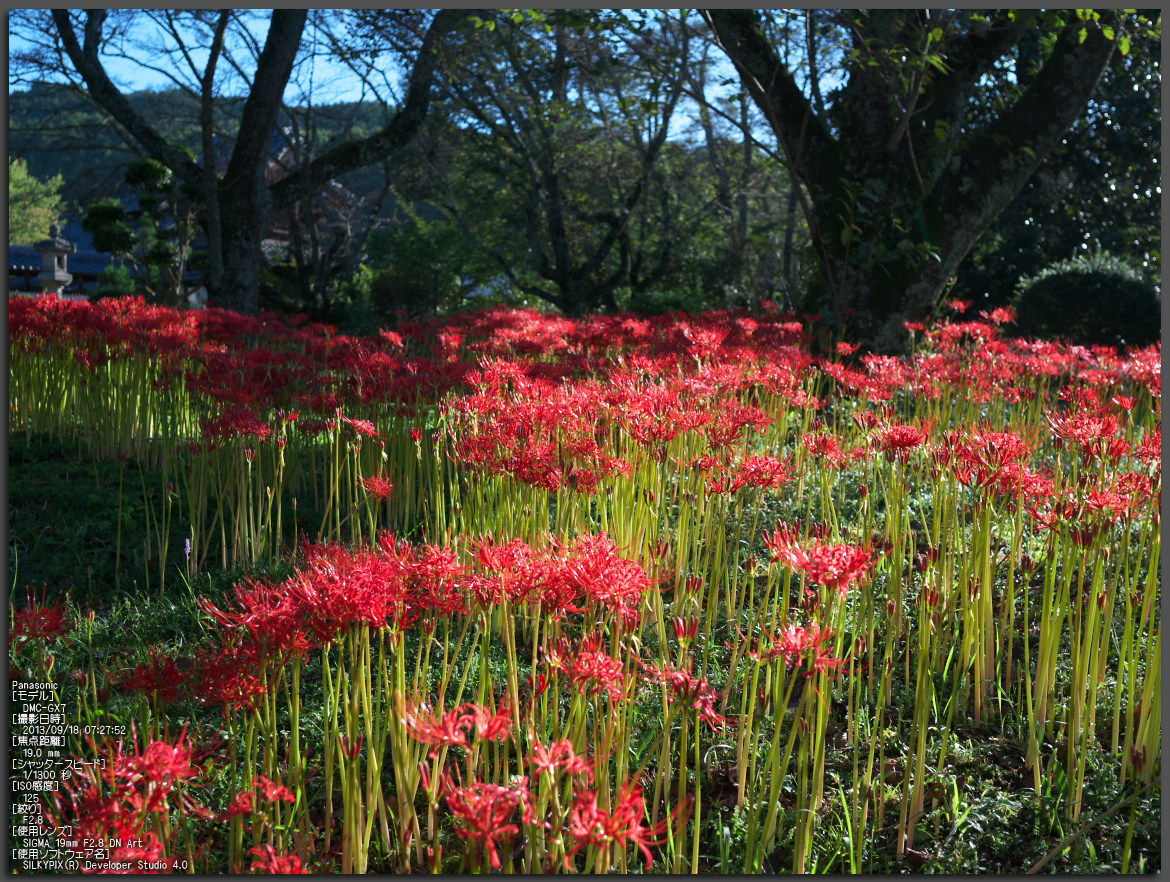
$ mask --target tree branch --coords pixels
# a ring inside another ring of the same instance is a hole
[[[947,171],[938,181],[925,208],[927,227],[935,233],[944,264],[954,268],[993,218],[1009,203],[1086,107],[1116,45],[1102,33],[1104,27],[1117,27],[1116,12],[1103,11],[1099,22],[1087,23],[1088,32],[1084,43],[1080,42],[1078,21],[1069,26],[1061,34],[1047,62],[1013,106],[977,136],[979,146],[965,154],[959,167]]]
[[[264,47],[259,56],[252,86],[243,106],[238,134],[224,179],[224,185],[230,187],[247,179],[257,167],[262,167],[264,154],[269,144],[275,119],[301,42],[301,38],[307,19],[307,10],[274,9]]]
[[[817,115],[761,30],[757,15],[753,10],[733,9],[703,10],[704,16],[715,32],[721,45],[740,73],[743,82],[757,104],[767,115],[786,156],[795,166],[794,173],[805,167],[802,177],[809,179],[808,169],[817,165],[819,156],[827,157],[836,144],[824,119]]]
[[[424,37],[418,58],[412,69],[407,93],[402,108],[381,131],[367,138],[338,145],[270,187],[273,206],[279,208],[304,198],[321,182],[349,171],[379,162],[410,141],[421,126],[429,109],[431,83],[438,61],[437,49],[444,38],[469,26],[475,10],[442,9],[437,13]]]
[[[127,131],[149,156],[166,165],[177,175],[189,179],[197,179],[200,173],[199,167],[151,127],[110,80],[98,57],[102,27],[108,13],[104,10],[88,10],[87,14],[83,47],[79,44],[67,10],[55,9],[51,11],[64,49],[74,67],[82,77],[91,97]]]

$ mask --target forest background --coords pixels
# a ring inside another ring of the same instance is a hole
[[[466,13],[313,11],[296,22],[262,11],[124,11],[94,16],[26,10],[11,15],[10,153],[40,182],[59,177],[60,208],[78,219],[108,199],[139,200],[149,222],[111,239],[132,263],[175,263],[180,253],[222,305],[299,312],[355,330],[497,302],[579,312],[757,307],[765,302],[842,325],[878,344],[883,324],[923,318],[947,299],[966,298],[987,309],[1009,304],[1019,280],[1067,258],[1109,252],[1155,283],[1160,275],[1160,25],[1159,11],[869,13],[855,10],[780,10],[757,14],[473,11]],[[1057,113],[1053,74],[1062,52],[1089,60],[1101,74],[1068,101],[1070,125],[1044,150],[1028,141],[1013,114]],[[229,163],[244,120],[264,100],[271,104],[271,137],[254,151],[267,202],[259,209],[232,194]],[[971,219],[932,216],[955,200],[962,186],[1003,202]],[[753,89],[753,51],[784,72],[770,89]],[[201,191],[206,148],[217,153],[216,199]],[[231,220],[244,216],[241,251],[233,258]],[[267,77],[283,44],[287,70]],[[950,242],[967,223],[971,244]],[[10,235],[29,235],[10,215]]]

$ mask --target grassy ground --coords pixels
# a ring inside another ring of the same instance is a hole
[[[158,475],[141,475],[134,462],[91,461],[74,446],[15,435],[10,438],[9,549],[14,603],[21,606],[27,590],[46,591],[50,599],[69,595],[82,635],[60,650],[54,673],[74,702],[88,671],[95,672],[108,721],[129,724],[135,716],[132,696],[104,688],[121,671],[143,660],[150,646],[189,652],[208,636],[199,598],[220,602],[235,582],[246,577],[282,579],[292,571],[289,561],[245,570],[213,567],[189,583],[183,576],[184,506],[175,501],[167,551],[169,575],[164,593],[158,587],[158,515],[165,490]],[[864,873],[1015,873],[1025,871],[1054,851],[1045,872],[1117,873],[1131,817],[1134,823],[1131,871],[1160,872],[1160,794],[1132,801],[1103,763],[1088,775],[1082,826],[1068,828],[1059,796],[1038,798],[1024,772],[1025,742],[1008,727],[1003,735],[959,727],[950,748],[944,774],[932,785],[935,804],[920,823],[914,848],[899,862],[892,837],[897,816],[901,758],[890,755],[885,772],[893,798],[886,804],[884,828],[852,857]],[[734,771],[714,752],[702,773],[701,871],[730,871],[743,865],[744,826],[734,809]],[[827,759],[825,816],[818,830],[816,871],[848,871],[852,844],[838,793],[853,766],[853,746],[834,742]],[[914,700],[912,684],[896,681],[887,722],[894,741],[908,748],[909,719]],[[308,683],[302,730],[308,744],[321,729],[320,690]],[[791,867],[791,833],[764,865],[778,872]],[[201,796],[206,804],[225,806],[231,795],[213,782]],[[202,720],[207,711],[192,705],[171,708],[172,720]],[[949,686],[939,683],[939,696],[945,700]],[[833,708],[836,720],[843,720],[844,708]],[[651,694],[646,712],[655,712]],[[717,647],[731,636],[719,635]],[[1052,774],[1064,776],[1059,763]],[[1102,761],[1092,752],[1089,763]]]

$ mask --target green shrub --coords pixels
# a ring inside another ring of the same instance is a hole
[[[1091,256],[1074,258],[1051,265],[1033,276],[1021,278],[1016,287],[1013,303],[1018,314],[1015,331],[1021,335],[1051,339],[1060,338],[1079,345],[1142,346],[1159,341],[1161,332],[1160,301],[1155,284],[1116,256],[1103,252]]]
[[[460,307],[466,292],[465,276],[474,264],[473,249],[464,232],[453,221],[413,219],[404,223],[397,223],[373,234],[368,245],[368,265],[373,272],[368,298],[369,305],[377,315],[387,317],[402,311],[415,318]]]
[[[632,312],[642,315],[660,315],[673,312],[698,313],[714,307],[696,286],[677,286],[663,290],[634,292],[631,294],[627,308]]]
[[[126,296],[134,294],[135,289],[134,281],[128,268],[124,266],[115,266],[111,265],[103,269],[98,275],[98,286],[96,292],[90,299],[96,300],[108,297]]]

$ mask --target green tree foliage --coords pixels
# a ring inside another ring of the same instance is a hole
[[[1128,53],[1115,52],[1087,109],[1003,213],[999,215],[960,270],[955,294],[992,307],[1007,304],[1020,277],[1033,276],[1051,263],[1102,250],[1122,257],[1153,280],[1160,275],[1161,197],[1160,162],[1160,40],[1132,40]],[[1027,47],[1021,46],[1021,60],[1030,57]],[[1141,11],[1154,20],[1158,11]]]
[[[142,237],[141,258],[147,269],[147,295],[173,307],[181,302],[183,291],[183,277],[186,270],[196,211],[201,196],[197,187],[183,186],[168,167],[154,159],[140,158],[129,165],[124,176],[126,183],[135,189],[142,212]]]
[[[903,342],[902,320],[922,317],[950,291],[1006,298],[1016,279],[1086,248],[1107,248],[1158,272],[1159,21],[1154,13],[798,10],[673,12],[491,10],[438,16],[420,9],[272,14],[241,11],[22,11],[11,26],[40,48],[13,58],[16,77],[66,80],[15,94],[9,116],[14,142],[42,145],[27,154],[31,170],[69,167],[65,185],[109,196],[134,192],[121,178],[130,157],[146,155],[171,174],[171,187],[147,213],[147,238],[137,249],[161,267],[175,268],[177,242],[157,222],[184,197],[193,202],[210,250],[198,260],[219,303],[249,307],[260,284],[260,239],[287,240],[280,264],[266,268],[266,304],[340,321],[338,310],[366,296],[350,283],[364,258],[370,262],[368,293],[387,309],[456,309],[464,292],[506,279],[514,301],[544,301],[566,310],[732,306],[774,299],[881,347]],[[146,58],[142,25],[168,35],[149,63],[173,74],[174,90],[124,95],[110,82],[101,60],[119,54]],[[375,100],[346,105],[322,104],[310,71],[322,51],[354,69]],[[423,265],[386,254],[432,254],[443,282],[424,295]],[[388,57],[402,64],[402,97],[383,89]],[[438,207],[443,217],[410,218],[422,202]],[[724,50],[736,67],[730,80],[716,64]],[[274,127],[288,148],[273,157]],[[357,198],[335,200],[334,181]],[[209,47],[193,64],[183,49]],[[244,79],[225,91],[229,67]],[[193,159],[221,153],[219,168]]]
[[[1018,314],[1014,329],[1018,334],[1048,339],[1061,339],[1081,345],[1144,346],[1160,340],[1161,310],[1156,284],[1138,270],[1111,254],[1100,252],[1091,256],[1061,261],[1018,283],[1012,303]]]
[[[82,220],[82,228],[92,236],[95,250],[121,256],[132,260],[132,253],[137,245],[137,237],[134,231],[128,224],[129,214],[121,202],[115,199],[107,199],[93,204],[85,213]]]
[[[95,300],[110,297],[116,297],[132,295],[135,290],[135,282],[128,268],[124,266],[107,266],[98,275],[98,286],[95,294],[91,299]]]
[[[123,180],[127,165],[142,155],[128,146],[115,123],[83,93],[59,83],[33,81],[26,90],[9,92],[9,152],[27,158],[30,172],[40,177],[63,176],[62,196],[69,201],[86,205],[99,199],[126,196],[132,192]],[[196,153],[201,149],[199,123],[199,102],[183,89],[174,89],[132,91],[125,96],[131,107],[171,142]],[[243,100],[226,97],[216,103],[215,132],[229,136],[237,132]]]
[[[466,296],[485,276],[482,258],[457,223],[449,218],[426,220],[416,214],[404,222],[395,223],[373,234],[370,239],[367,264],[374,274],[371,282],[370,305],[378,314],[389,320],[399,313],[414,317],[452,311],[464,305]]]
[[[50,226],[57,221],[62,209],[62,199],[59,192],[63,181],[59,175],[47,181],[39,180],[29,173],[25,160],[9,158],[9,243],[29,244],[48,237]]]
[[[688,55],[686,31],[647,33],[635,50],[605,32],[594,16],[560,11],[534,16],[485,13],[475,37],[478,51],[463,53],[443,85],[452,117],[470,143],[457,182],[447,179],[444,204],[520,292],[550,302],[568,313],[617,308],[620,293],[656,285],[672,271],[676,216],[662,158],[670,123],[681,98]]]
[[[738,126],[744,109],[740,98],[724,99],[712,112],[684,96],[705,96],[711,46],[691,37],[691,27],[668,15],[559,11],[482,17],[475,50],[464,52],[442,88],[446,100],[410,150],[404,152],[404,166],[419,170],[402,192],[440,206],[513,289],[515,300],[550,303],[569,313],[630,307],[659,311],[675,305],[742,306],[772,298],[782,287],[783,216],[767,210],[767,203],[784,203],[784,175]]]

